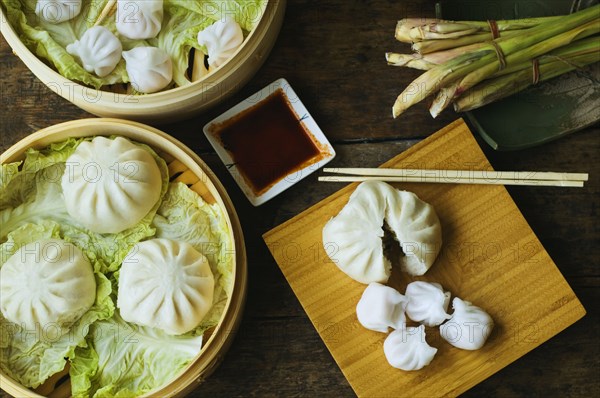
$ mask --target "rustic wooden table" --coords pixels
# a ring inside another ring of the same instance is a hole
[[[424,0],[406,2],[329,0],[325,1],[289,0],[283,29],[273,51],[260,71],[238,94],[213,110],[188,121],[157,126],[186,144],[200,155],[223,181],[237,208],[244,228],[249,259],[249,288],[246,308],[238,335],[219,369],[198,388],[194,395],[225,397],[257,396],[350,397],[353,391],[336,365],[262,241],[260,235],[338,190],[340,185],[318,183],[314,175],[260,208],[252,207],[234,183],[202,134],[202,126],[214,116],[279,77],[287,78],[332,142],[338,154],[332,166],[377,166],[459,117],[450,111],[435,120],[431,119],[424,105],[415,106],[397,121],[391,118],[391,106],[396,96],[419,72],[387,67],[383,57],[384,51],[402,49],[392,36],[396,20],[404,16],[433,15],[433,2]],[[598,226],[600,203],[600,128],[595,126],[544,146],[517,152],[495,152],[479,139],[481,145],[495,169],[585,171],[590,173],[590,180],[583,189],[511,187],[509,192],[537,235],[588,311],[582,320],[467,392],[464,396],[564,396],[600,396],[600,231]],[[37,80],[11,51],[4,39],[0,39],[0,152],[36,130],[58,123],[91,116],[53,93]]]

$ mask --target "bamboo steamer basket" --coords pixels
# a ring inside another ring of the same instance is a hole
[[[218,203],[226,217],[230,232],[230,237],[234,243],[234,286],[218,325],[204,334],[204,344],[200,353],[178,376],[167,384],[145,395],[147,397],[183,397],[205,380],[221,362],[238,329],[245,301],[247,281],[247,260],[242,229],[234,207],[225,189],[211,170],[196,154],[180,142],[160,130],[135,122],[116,119],[93,118],[63,123],[46,128],[30,135],[13,146],[0,156],[0,164],[22,160],[27,148],[43,148],[55,142],[63,141],[71,137],[104,136],[119,135],[150,146],[167,162],[171,181],[183,182],[209,203]],[[16,397],[41,397],[66,398],[71,396],[67,368],[35,390],[28,389],[0,371],[0,387],[8,393]]]
[[[228,61],[207,75],[188,85],[152,94],[142,95],[122,94],[90,88],[67,79],[58,73],[34,54],[24,45],[8,22],[4,11],[0,7],[0,31],[14,52],[36,76],[51,90],[77,106],[97,116],[123,118],[148,123],[165,123],[185,119],[213,107],[231,96],[245,85],[265,61],[275,42],[281,27],[285,12],[286,0],[269,0],[254,30],[248,35],[243,44]]]

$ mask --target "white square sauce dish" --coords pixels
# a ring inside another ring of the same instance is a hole
[[[204,133],[212,146],[248,199],[255,207],[266,202],[323,166],[335,157],[335,151],[317,124],[290,85],[285,79],[279,79],[269,85],[211,121],[204,128]]]

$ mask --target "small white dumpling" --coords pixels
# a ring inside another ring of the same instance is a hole
[[[173,70],[171,58],[164,50],[154,47],[136,47],[131,50],[123,52],[123,57],[126,62],[126,69],[131,83],[134,89],[143,93],[154,93],[168,86],[172,80],[173,74]]]
[[[357,305],[356,310],[358,320],[366,329],[384,333],[388,332],[388,328],[399,329],[405,326],[405,319],[404,308],[407,302],[407,298],[393,288],[377,283],[370,283],[364,291]]]
[[[450,299],[450,292],[444,292],[442,286],[437,283],[430,283],[422,281],[416,281],[408,284],[405,292],[408,302],[406,309],[407,316],[414,321],[418,322],[430,327],[439,325],[451,317],[447,312]]]
[[[467,350],[476,350],[482,347],[491,333],[494,326],[493,318],[482,309],[457,297],[452,302],[454,310],[451,318],[445,323],[440,326],[440,331],[441,337],[455,347]]]
[[[120,61],[122,53],[122,45],[118,38],[109,30],[101,26],[95,26],[85,31],[80,39],[68,45],[66,49],[68,53],[79,58],[85,70],[91,73],[95,73],[97,76],[102,77],[109,75]]]
[[[401,269],[412,275],[422,275],[431,267],[441,247],[442,236],[440,222],[432,206],[422,201],[413,193],[398,190],[386,183],[379,181],[368,181],[360,184],[352,194],[348,202],[338,215],[331,219],[323,228],[323,244],[331,260],[344,272],[356,281],[367,284],[373,282],[386,283],[391,273],[391,263],[383,253],[384,220],[403,250],[403,254],[399,259]]]
[[[81,250],[72,244],[58,239],[49,239],[26,244],[7,260],[0,270],[0,307],[3,316],[10,321],[23,327],[28,331],[56,329],[62,334],[94,304],[96,295],[96,283],[92,266]]]
[[[426,342],[425,333],[425,327],[421,325],[417,327],[408,327],[396,330],[389,335],[384,342],[384,353],[389,364],[394,367],[403,370],[409,371],[421,369],[429,364],[433,359],[437,352],[436,348],[432,347]]]
[[[210,67],[215,68],[219,67],[229,59],[242,44],[244,39],[242,30],[240,26],[235,20],[230,17],[226,17],[223,19],[218,20],[214,23],[198,33],[198,43],[206,47],[208,55],[208,63]]]
[[[116,27],[120,34],[130,39],[148,39],[156,37],[161,29],[164,11],[163,10],[163,0],[117,0]]]
[[[188,243],[164,239],[153,239],[136,245],[127,256],[120,271],[117,307],[123,320],[141,325],[162,329],[168,334],[177,335],[188,332],[197,327],[212,306],[213,299],[214,279],[207,258]]]
[[[35,11],[36,15],[47,22],[57,24],[74,18],[80,14],[82,6],[82,0],[37,0]]]
[[[153,156],[145,149],[122,137],[111,139],[103,137],[96,137],[91,141],[82,141],[72,155],[67,159],[65,171],[62,178],[62,187],[67,211],[75,220],[94,232],[101,233],[117,233],[134,226],[143,219],[159,200],[162,186],[162,178],[160,170]]]

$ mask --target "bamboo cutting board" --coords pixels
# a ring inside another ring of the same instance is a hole
[[[503,186],[394,183],[397,188],[411,191],[434,206],[442,224],[444,242],[439,257],[429,271],[422,277],[410,277],[394,267],[389,284],[403,293],[407,284],[415,279],[441,283],[446,290],[485,309],[495,321],[495,327],[485,346],[477,351],[464,351],[451,346],[440,337],[438,328],[427,328],[427,342],[439,350],[431,364],[420,371],[406,372],[390,367],[383,353],[383,343],[387,335],[364,329],[357,321],[355,307],[365,287],[349,278],[333,264],[323,249],[321,232],[325,223],[342,209],[357,184],[351,184],[292,219],[265,234],[264,238],[271,252],[315,327],[357,395],[361,397],[418,397],[457,396],[549,339],[585,315],[585,310],[535,235]],[[386,163],[383,167],[422,169],[460,169],[493,170],[463,120],[458,120]]]

